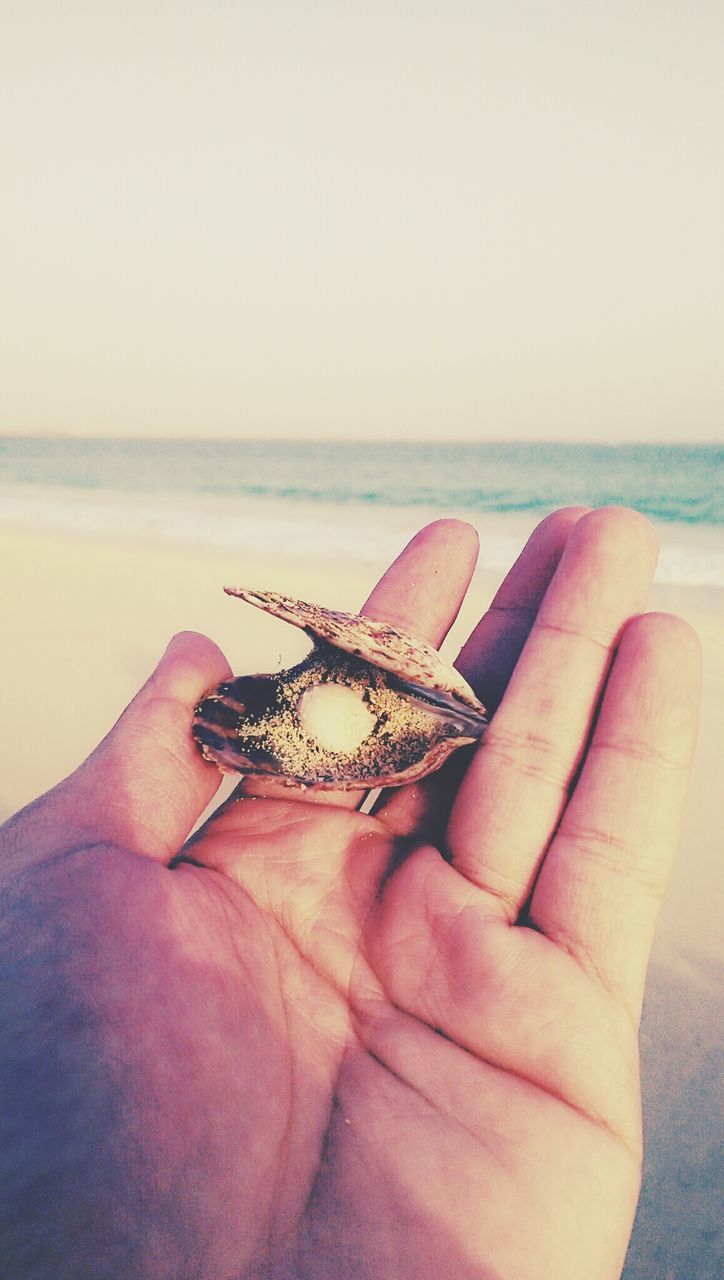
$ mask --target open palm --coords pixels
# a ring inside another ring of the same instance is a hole
[[[479,750],[423,782],[381,796],[372,815],[358,812],[359,796],[303,800],[273,784],[245,783],[189,843],[183,843],[219,780],[196,754],[188,729],[198,695],[229,673],[219,650],[200,636],[180,636],[115,729],[73,777],[18,816],[1,834],[8,927],[5,978],[24,1027],[7,1059],[15,1099],[0,1194],[0,1232],[16,1275],[277,1280],[368,1277],[615,1277],[620,1274],[638,1193],[640,1146],[636,1029],[654,920],[676,838],[695,720],[698,655],[688,627],[665,615],[641,615],[655,558],[649,526],[630,511],[560,512],[539,527],[458,661],[495,717]],[[368,600],[368,612],[439,643],[456,615],[475,562],[474,534],[457,522],[440,522],[417,535]]]

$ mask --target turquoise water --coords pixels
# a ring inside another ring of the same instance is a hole
[[[234,496],[282,501],[341,504],[356,503],[399,508],[418,507],[477,512],[542,512],[570,503],[631,505],[653,518],[697,524],[724,524],[724,449],[716,446],[595,445],[579,444],[381,444],[217,441],[83,440],[8,438],[0,441],[0,484],[149,493]]]
[[[724,588],[724,449],[716,446],[619,446],[551,444],[397,444],[0,438],[0,525],[84,535],[158,539],[224,549],[240,556],[271,553],[327,560],[354,559],[381,568],[423,523],[441,516],[458,516],[476,525],[481,537],[481,567],[499,572],[509,565],[533,526],[547,512],[563,505],[628,504],[647,514],[657,526],[662,545],[658,580]]]

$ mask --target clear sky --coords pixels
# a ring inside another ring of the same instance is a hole
[[[441,438],[721,439],[724,434],[724,6],[720,0],[450,0],[214,0],[0,0],[0,433],[39,433]]]

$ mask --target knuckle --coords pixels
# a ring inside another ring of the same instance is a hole
[[[589,754],[600,752],[611,752],[637,765],[650,765],[668,772],[678,770],[688,765],[688,755],[678,755],[657,746],[654,742],[630,735],[609,739],[600,738],[591,745]]]
[[[481,750],[517,772],[546,782],[558,790],[567,790],[573,775],[573,765],[563,754],[558,744],[550,737],[536,728],[530,727],[519,729],[505,727],[501,722],[493,720],[486,734]]]
[[[638,843],[626,837],[593,825],[575,825],[568,823],[561,828],[560,837],[567,845],[578,861],[607,873],[628,878],[653,899],[658,900],[663,896],[665,885],[658,859],[644,859]]]
[[[615,638],[614,634],[610,626],[597,626],[588,619],[584,622],[577,623],[572,621],[557,620],[554,616],[541,615],[535,625],[537,631],[587,642],[595,647],[608,652],[611,648]]]

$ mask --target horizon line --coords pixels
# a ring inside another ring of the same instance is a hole
[[[613,448],[648,445],[652,447],[669,446],[701,447],[724,446],[724,439],[663,438],[658,440],[636,437],[628,439],[613,439],[601,437],[575,438],[564,436],[533,437],[527,436],[498,436],[481,438],[468,436],[450,437],[429,436],[414,438],[408,436],[382,437],[310,435],[300,436],[222,435],[103,433],[52,431],[4,432],[0,430],[0,446],[4,440],[122,441],[132,443],[206,443],[213,444],[230,443],[295,445],[300,444],[407,445],[528,445],[595,445]]]

